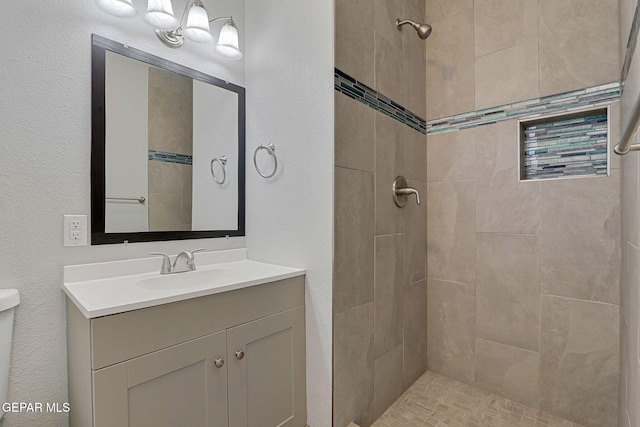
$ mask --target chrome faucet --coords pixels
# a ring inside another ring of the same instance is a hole
[[[163,260],[160,272],[161,275],[192,271],[196,271],[195,259],[193,254],[200,251],[204,251],[204,248],[200,248],[192,251],[183,251],[177,254],[172,265],[171,260],[167,254],[161,253],[150,253],[153,255],[162,256]]]

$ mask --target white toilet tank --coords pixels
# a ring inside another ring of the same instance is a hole
[[[11,345],[12,341],[14,307],[18,305],[20,301],[18,291],[14,289],[0,289],[0,421],[3,417],[4,413],[1,408],[2,403],[7,402],[8,377],[9,373]]]

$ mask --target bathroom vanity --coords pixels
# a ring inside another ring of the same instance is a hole
[[[197,254],[198,271],[163,276],[145,270],[160,267],[158,258],[65,267],[65,283],[63,288],[67,296],[68,355],[70,414],[70,427],[220,426],[305,426],[306,419],[304,270],[249,261],[244,250]]]

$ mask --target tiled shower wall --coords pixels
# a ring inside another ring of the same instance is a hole
[[[622,269],[621,292],[622,309],[621,326],[620,427],[634,427],[640,425],[640,276],[640,153],[636,151],[623,156],[621,163],[622,247]],[[636,49],[621,99],[621,114],[623,127],[627,125],[632,107],[640,95],[640,54]],[[631,32],[632,20],[637,4],[637,0],[620,0],[620,41],[622,49],[621,58],[625,58],[625,48]],[[640,143],[637,134],[633,139],[632,143]]]
[[[426,370],[426,208],[426,138],[423,133],[336,91],[335,96],[335,209],[334,252],[334,375],[333,418],[335,427],[344,427],[353,421],[364,427],[368,426]],[[400,32],[394,26],[395,19],[405,17],[424,22],[424,0],[336,0],[336,68],[421,117],[425,118],[425,44],[410,27]],[[419,207],[412,196],[404,209],[395,207],[390,186],[397,175],[404,175],[424,198]]]
[[[612,154],[611,176],[537,182],[518,182],[518,129],[515,120],[459,131],[428,135],[427,198],[428,276],[428,369],[591,427],[615,427],[618,423],[620,214],[619,209],[620,158]],[[618,4],[616,0],[459,0],[426,0],[426,14],[434,29],[427,43],[427,120],[618,81],[620,68],[618,41]],[[612,142],[619,136],[619,104],[612,104]]]

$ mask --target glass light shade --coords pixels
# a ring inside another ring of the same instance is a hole
[[[188,15],[186,24],[183,30],[183,35],[194,42],[203,43],[210,43],[213,41],[213,37],[210,32],[209,27],[209,18],[205,8],[195,3],[190,9]]]
[[[174,15],[171,0],[149,0],[147,11],[144,17],[145,22],[151,26],[157,29],[168,31],[174,30],[180,26],[178,19]]]
[[[135,16],[137,12],[132,3],[132,0],[98,0],[97,4],[100,9],[109,14],[120,17],[130,17]]]
[[[237,60],[241,59],[243,55],[239,48],[238,33],[234,23],[231,20],[226,22],[221,29],[219,39],[215,49],[217,53],[225,58],[233,60]]]

